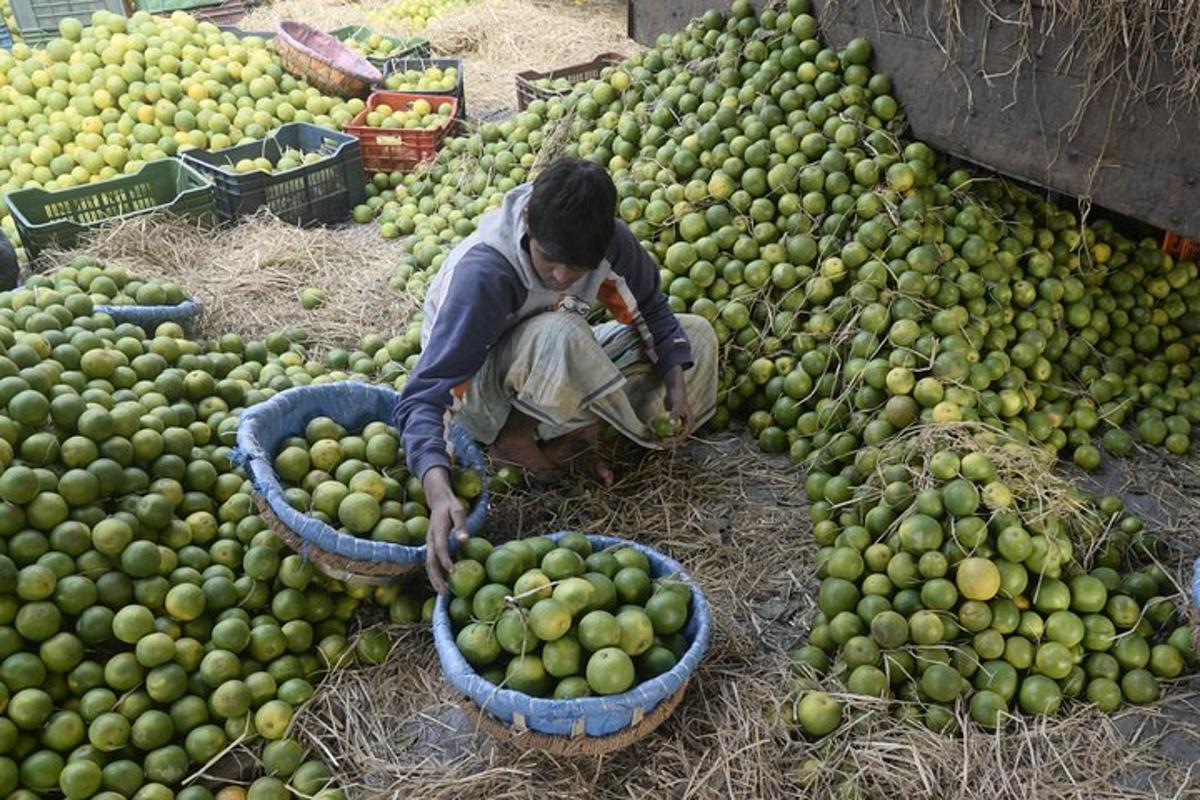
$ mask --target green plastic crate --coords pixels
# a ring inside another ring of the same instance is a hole
[[[50,40],[59,36],[58,30],[25,30],[20,33],[21,37],[21,41],[31,48],[42,46]]]
[[[76,18],[85,25],[90,23],[91,16],[95,11],[106,10],[124,17],[128,14],[123,0],[10,0],[14,21],[24,40],[31,45],[39,44],[57,36],[60,21],[69,17]]]
[[[86,185],[53,191],[34,188],[15,191],[5,197],[27,256],[32,261],[42,252],[52,248],[67,249],[75,245],[84,233],[105,223],[151,212],[163,211],[215,226],[218,222],[212,186],[201,174],[176,159],[165,159],[145,164],[138,172]]]
[[[406,59],[421,58],[429,58],[432,53],[429,40],[423,37],[404,37],[379,34],[383,40],[393,44],[394,50],[385,58],[368,58],[367,60],[386,75],[393,65]],[[367,40],[374,32],[369,27],[353,25],[340,28],[329,32],[330,35],[344,42],[352,38],[361,41]]]
[[[223,0],[136,0],[136,9],[154,14],[171,13],[177,11],[184,11],[199,7],[219,5]]]

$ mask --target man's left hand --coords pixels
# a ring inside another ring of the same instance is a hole
[[[665,446],[674,448],[685,441],[693,433],[694,417],[687,397],[686,386],[682,367],[676,365],[668,371],[664,379],[666,391],[664,405],[667,413],[673,421],[678,421],[681,425],[679,433],[661,441]]]

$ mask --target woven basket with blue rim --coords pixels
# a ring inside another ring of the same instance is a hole
[[[399,393],[387,387],[347,381],[315,386],[296,387],[280,393],[242,413],[238,424],[236,457],[251,479],[260,513],[281,539],[334,577],[350,577],[382,583],[423,569],[426,546],[409,546],[360,538],[338,530],[289,506],[274,467],[274,457],[282,441],[302,430],[308,421],[317,416],[329,416],[348,430],[356,430],[373,421],[391,421]],[[456,464],[485,474],[486,466],[482,452],[461,428],[451,424],[448,441]],[[481,494],[474,500],[467,519],[467,531],[475,536],[483,527],[489,506],[486,476]]]
[[[186,300],[174,305],[96,305],[94,312],[107,314],[117,323],[127,323],[138,325],[148,334],[152,334],[158,325],[167,322],[178,323],[186,332],[191,333],[202,312],[202,305],[194,300]]]
[[[498,686],[483,678],[458,650],[449,609],[449,597],[439,596],[434,610],[433,627],[436,648],[446,680],[464,696],[461,704],[482,731],[520,747],[569,757],[595,755],[617,751],[643,738],[664,722],[678,705],[695,670],[705,654],[710,637],[711,619],[709,607],[700,589],[676,561],[644,545],[612,537],[588,535],[595,549],[631,547],[647,556],[652,578],[670,577],[689,584],[692,593],[690,617],[682,632],[689,646],[672,670],[639,684],[624,693],[567,700],[539,698]],[[548,538],[557,541],[564,533],[549,534]]]

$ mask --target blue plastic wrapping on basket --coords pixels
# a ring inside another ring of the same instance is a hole
[[[374,421],[391,422],[399,393],[388,387],[352,381],[343,381],[324,385],[297,387],[282,392],[242,413],[239,420],[235,458],[246,470],[256,492],[262,496],[280,522],[306,542],[327,552],[362,561],[402,564],[424,563],[426,546],[408,546],[365,539],[341,532],[322,522],[298,511],[288,504],[274,468],[274,457],[283,440],[300,432],[309,420],[318,416],[328,416],[349,430],[357,430]],[[452,424],[449,435],[449,444],[457,464],[485,474],[486,470],[483,454],[462,428]],[[476,498],[467,519],[467,530],[473,535],[478,533],[486,520],[488,501],[486,477],[482,493]]]
[[[1194,565],[1194,571],[1192,585],[1192,598],[1195,605],[1200,609],[1200,559],[1197,559]]]
[[[185,300],[177,305],[96,305],[93,312],[108,314],[116,323],[128,323],[135,324],[150,332],[158,325],[165,322],[174,322],[185,325],[196,320],[202,312],[202,306],[194,300]]]
[[[520,715],[526,727],[538,733],[567,736],[574,734],[582,720],[585,735],[596,737],[611,735],[631,726],[638,718],[635,713],[647,714],[682,687],[704,656],[710,638],[711,620],[709,608],[700,589],[676,561],[639,543],[600,535],[588,535],[594,547],[600,548],[629,546],[645,554],[650,564],[651,577],[675,576],[692,586],[692,600],[689,620],[681,632],[690,645],[674,668],[621,694],[568,700],[545,699],[498,687],[480,676],[458,650],[449,613],[449,597],[438,596],[433,617],[433,630],[437,653],[447,680],[488,714],[512,726],[515,715]],[[547,536],[557,541],[565,531]]]

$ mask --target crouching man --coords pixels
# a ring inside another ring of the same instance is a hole
[[[552,471],[572,463],[608,485],[613,473],[591,448],[604,422],[645,448],[673,447],[711,417],[716,407],[717,339],[709,321],[695,315],[673,315],[660,288],[659,269],[627,227],[615,218],[616,189],[605,169],[584,160],[563,158],[549,165],[533,182],[510,191],[500,207],[482,216],[477,230],[450,253],[427,290],[421,357],[394,410],[411,472],[422,480],[430,515],[427,543],[427,570],[437,591],[445,590],[443,571],[451,567],[447,538],[453,530],[464,539],[465,514],[451,487],[445,430],[449,415],[497,459],[536,472]],[[607,308],[613,321],[590,326],[587,316],[597,299]],[[652,423],[665,414],[676,424],[674,435],[661,439]]]

